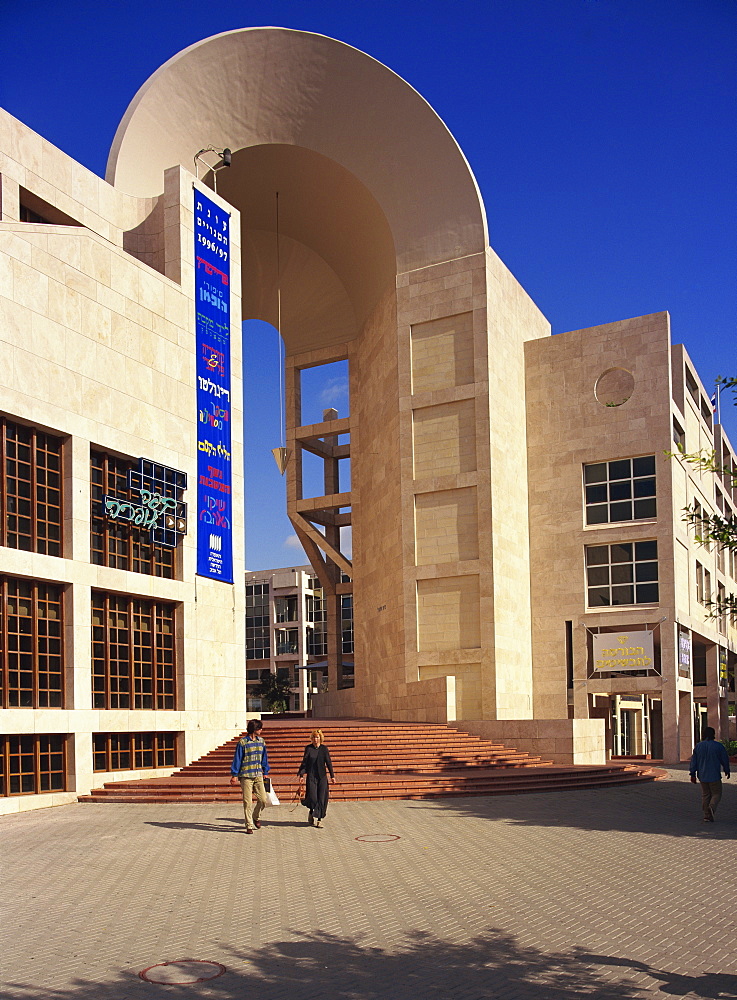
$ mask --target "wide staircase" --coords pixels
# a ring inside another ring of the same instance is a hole
[[[558,766],[524,752],[462,732],[450,726],[360,721],[291,721],[283,723],[265,720],[263,734],[267,743],[272,782],[283,804],[297,800],[297,773],[311,729],[318,725],[323,731],[336,774],[336,784],[329,789],[332,800],[422,799],[453,796],[492,795],[587,788],[657,780],[665,773],[644,764],[634,765],[620,762],[596,766]],[[93,803],[143,803],[240,801],[241,789],[230,785],[230,766],[239,736],[169,776],[111,782],[78,800]]]

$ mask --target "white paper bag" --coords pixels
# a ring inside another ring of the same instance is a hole
[[[271,783],[270,790],[266,792],[267,806],[280,806],[280,801],[274,789],[273,783]]]

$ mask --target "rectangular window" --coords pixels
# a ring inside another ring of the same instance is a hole
[[[128,523],[109,520],[103,513],[103,497],[107,495],[127,498],[129,494],[128,481],[128,471],[138,468],[136,462],[115,457],[92,450],[90,462],[91,518],[91,561],[97,564],[170,579],[175,577],[175,548],[152,544],[149,532]]]
[[[327,655],[327,612],[324,594],[318,583],[312,594],[306,595],[306,618],[310,626],[307,631],[307,655],[319,657]]]
[[[587,603],[590,608],[651,603],[657,603],[659,599],[657,549],[657,542],[653,540],[630,543],[620,543],[586,547]]]
[[[299,629],[277,629],[275,632],[276,655],[286,655],[284,654],[297,655],[299,652]]]
[[[728,616],[725,610],[726,592],[725,586],[718,582],[717,587],[717,604],[720,611],[718,619],[718,627],[720,632],[726,635],[728,626]]]
[[[700,398],[700,407],[702,419],[708,428],[712,431],[712,423],[713,411],[709,402],[703,397]]]
[[[13,548],[57,556],[62,556],[62,439],[26,426],[13,423],[0,416],[0,434],[2,446],[0,466],[0,544]]]
[[[704,603],[704,569],[700,562],[696,561],[695,566],[696,594],[696,598],[697,602],[703,605]]]
[[[0,795],[11,796],[47,793],[67,790],[67,764],[66,757],[67,737],[63,735],[24,735],[0,735]]]
[[[655,456],[647,456],[639,458],[627,459],[584,465],[584,482],[587,525],[592,525],[652,518],[656,516],[656,491]]]
[[[0,708],[64,708],[63,602],[63,592],[61,587],[33,581],[11,578],[0,578]]]
[[[112,771],[176,767],[178,763],[176,748],[177,733],[93,733],[93,749],[94,771]]]
[[[92,707],[100,709],[153,709],[174,710],[176,704],[175,608],[171,605],[97,592],[92,596],[92,680],[93,688]]]
[[[269,659],[271,654],[270,637],[269,594],[269,583],[246,584],[246,656],[247,660]]]
[[[685,450],[685,432],[674,416],[673,421],[673,441],[677,448]]]
[[[341,623],[342,653],[354,653],[353,613],[353,595],[343,595],[341,598]]]
[[[686,366],[685,371],[685,381],[686,387],[691,397],[696,404],[699,405],[700,394],[697,385],[696,381],[690,370]]]
[[[294,622],[298,620],[298,597],[295,595],[286,597],[276,597],[274,602],[275,604],[275,614],[277,623]]]

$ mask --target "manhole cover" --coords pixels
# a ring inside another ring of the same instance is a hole
[[[226,970],[224,966],[216,962],[187,959],[182,959],[176,961],[157,964],[139,972],[139,977],[150,983],[184,985],[202,982],[213,979],[223,974]]]
[[[400,836],[392,834],[383,834],[374,834],[360,835],[354,839],[358,841],[372,843],[385,843],[395,841],[401,839]]]

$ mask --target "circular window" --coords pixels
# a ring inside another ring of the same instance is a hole
[[[597,401],[602,405],[608,407],[617,407],[627,402],[634,391],[635,383],[633,374],[627,369],[617,367],[608,369],[597,378],[594,388],[594,394]]]

